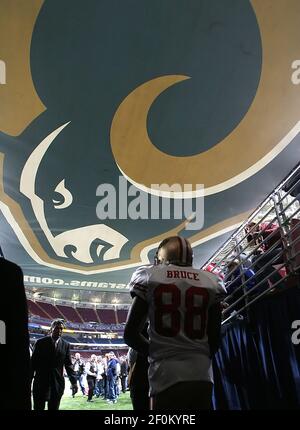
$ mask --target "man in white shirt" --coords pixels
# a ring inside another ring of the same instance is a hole
[[[75,359],[73,363],[73,368],[78,382],[83,395],[85,395],[84,375],[85,371],[85,364],[81,358],[80,352],[75,354]],[[75,394],[74,392],[73,396],[73,398]]]
[[[88,397],[87,402],[93,402],[92,398],[94,393],[96,381],[97,376],[98,372],[97,358],[95,354],[92,354],[90,359],[91,360],[86,363],[85,367],[85,371],[87,376],[87,381],[89,389],[88,392]]]
[[[133,275],[130,284],[133,301],[125,327],[124,338],[126,343],[141,354],[149,355],[149,373],[150,395],[152,399],[153,409],[211,409],[211,403],[213,382],[211,360],[219,345],[221,322],[221,299],[226,293],[222,280],[214,274],[192,268],[193,255],[191,246],[187,239],[177,236],[165,239],[159,246],[156,255],[155,264],[138,268]],[[149,342],[141,333],[147,319],[149,319]]]
[[[97,369],[97,374],[95,391],[96,393],[96,397],[98,397],[98,399],[101,395],[103,399],[105,397],[104,382],[103,376],[104,376],[105,371],[103,358],[102,356],[98,356],[97,363],[98,368]]]

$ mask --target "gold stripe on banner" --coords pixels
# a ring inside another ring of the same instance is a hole
[[[280,153],[300,131],[300,89],[291,82],[292,70],[291,65],[294,60],[299,59],[300,21],[300,0],[251,0],[258,21],[262,43],[262,67],[261,76],[257,92],[247,113],[240,123],[228,136],[213,147],[194,156],[171,156],[161,151],[151,142],[147,129],[147,119],[150,108],[159,95],[174,85],[185,86],[188,78],[193,80],[193,76],[178,76],[175,69],[172,75],[158,77],[142,84],[131,92],[122,102],[116,111],[111,128],[111,144],[113,153],[119,169],[129,181],[138,187],[153,194],[158,194],[154,184],[180,184],[183,190],[185,184],[192,184],[195,191],[197,184],[204,184],[206,195],[222,191],[236,185],[259,171]],[[146,164],[139,161],[147,160]]]
[[[30,64],[30,48],[32,35],[37,16],[43,3],[43,0],[1,0],[0,25],[0,60],[4,61],[6,68],[6,84],[0,86],[0,131],[13,136],[17,136],[41,113],[46,109],[36,93],[32,79]]]

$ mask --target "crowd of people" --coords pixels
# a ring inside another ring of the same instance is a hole
[[[227,261],[222,264],[210,263],[205,269],[216,274],[224,280],[227,292],[227,296],[225,300],[225,305],[231,305],[232,312],[237,311],[245,305],[247,301],[242,298],[246,292],[249,300],[267,290],[271,290],[273,286],[279,287],[284,284],[282,280],[286,274],[287,269],[286,260],[286,256],[282,239],[278,224],[274,222],[266,222],[258,223],[252,222],[245,226],[244,237],[244,245],[239,245],[238,249],[234,249]]]
[[[128,365],[127,356],[120,356],[118,359],[112,350],[104,356],[97,356],[94,354],[91,355],[89,360],[82,359],[80,353],[76,353],[73,362],[73,367],[79,387],[83,396],[87,396],[87,401],[92,402],[94,397],[103,399],[110,403],[116,403],[120,393],[125,393],[127,390]],[[75,397],[76,393],[72,395]]]
[[[224,279],[228,295],[231,295],[230,303],[235,302],[240,296],[241,286],[246,293],[253,289],[253,294],[260,294],[274,286],[279,287],[284,285],[282,279],[289,275],[299,263],[299,258],[297,254],[299,247],[298,239],[300,232],[299,207],[300,197],[300,171],[298,170],[284,185],[282,189],[285,193],[281,193],[280,216],[266,206],[263,208],[269,212],[269,217],[265,216],[259,220],[255,218],[248,222],[238,238],[239,245],[233,248],[231,257],[227,257],[226,261],[217,262],[210,262],[205,269],[214,273]],[[278,224],[281,217],[281,226]]]
[[[83,360],[79,352],[75,353],[75,357],[71,358],[70,345],[62,336],[64,328],[64,320],[57,319],[52,322],[49,335],[41,338],[35,342],[31,358],[31,377],[33,380],[32,390],[33,396],[33,406],[35,410],[44,410],[47,402],[48,410],[58,410],[65,386],[65,378],[69,377],[73,398],[77,394],[80,389],[83,396],[87,396],[87,402],[93,402],[93,396],[100,397],[110,403],[116,403],[121,391],[125,393],[127,389],[127,379],[128,371],[127,356],[121,356],[118,359],[113,351],[102,356],[97,356],[93,353],[88,360]]]

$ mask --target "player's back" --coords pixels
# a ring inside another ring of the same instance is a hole
[[[208,309],[215,302],[217,294],[221,292],[215,276],[191,267],[184,267],[172,265],[160,265],[151,267],[147,270],[148,274],[148,294],[147,300],[149,304],[150,335],[151,346],[150,355],[152,359],[166,358],[188,354],[201,354],[209,355],[209,350],[207,334],[207,329]]]
[[[175,380],[211,380],[211,363],[207,332],[208,316],[208,310],[225,291],[221,280],[213,274],[192,268],[192,266],[185,267],[171,264],[167,265],[163,265],[143,266],[136,271],[131,283],[133,292],[148,303],[150,351],[149,350],[150,362],[149,376],[155,391],[158,386],[159,390],[164,389]]]

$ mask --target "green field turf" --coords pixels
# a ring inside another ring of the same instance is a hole
[[[107,401],[100,398],[93,397],[94,402],[92,403],[87,402],[87,396],[83,396],[81,393],[77,393],[73,399],[70,393],[66,393],[62,398],[60,406],[60,410],[132,410],[132,406],[129,394],[129,392],[121,393],[116,404],[111,404],[107,403]]]

